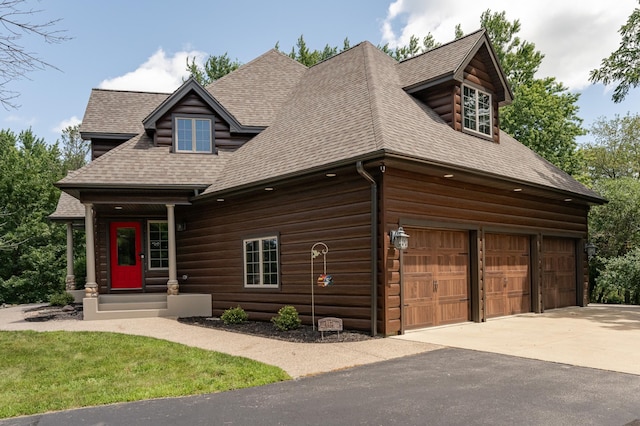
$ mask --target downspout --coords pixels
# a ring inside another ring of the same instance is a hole
[[[375,337],[377,334],[377,239],[378,206],[377,197],[377,184],[373,177],[367,172],[365,170],[361,161],[357,161],[356,166],[357,172],[371,184],[371,336]]]

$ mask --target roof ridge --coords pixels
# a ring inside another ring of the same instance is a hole
[[[95,91],[111,92],[128,93],[151,94],[158,95],[168,95],[172,94],[175,90],[170,92],[158,92],[146,91],[136,90],[116,89],[94,88],[90,90]]]
[[[363,61],[365,69],[365,76],[367,83],[367,95],[369,99],[369,106],[371,114],[371,118],[374,138],[377,150],[384,146],[383,139],[383,134],[379,120],[380,115],[383,110],[380,97],[376,88],[376,80],[377,76],[371,62],[375,53],[370,52],[372,48],[379,52],[379,53],[388,57],[388,55],[375,47],[371,43],[367,42],[366,44],[362,43],[363,49]],[[393,58],[389,57],[389,58],[395,62]]]
[[[284,53],[275,48],[271,48],[262,54],[248,62],[239,66],[237,69],[229,73],[203,87],[208,91],[212,87],[218,82],[226,79],[237,71],[242,69],[262,59],[271,53],[276,53],[286,58],[304,68],[306,69],[310,68],[293,59]]]
[[[438,46],[421,53],[408,58],[402,60],[397,63],[401,64],[420,57],[451,45],[452,44],[457,43],[463,40],[472,36],[477,35],[480,33],[486,33],[486,29],[480,27],[480,29],[456,39],[450,41]]]

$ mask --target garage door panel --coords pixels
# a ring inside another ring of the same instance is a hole
[[[414,328],[465,321],[469,320],[469,284],[468,233],[464,231],[456,231],[413,229],[406,229],[410,236],[409,247],[403,256],[404,324],[406,328]]]
[[[485,234],[485,292],[486,314],[488,318],[509,315],[531,311],[531,299],[530,290],[531,286],[530,269],[530,240],[528,236],[523,235]]]
[[[543,237],[543,299],[544,309],[551,309],[570,306],[574,306],[577,304],[576,293],[577,282],[576,277],[576,267],[575,240],[570,238],[550,237]]]

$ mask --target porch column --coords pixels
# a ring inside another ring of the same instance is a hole
[[[66,256],[67,264],[67,273],[65,282],[67,291],[75,290],[74,262],[73,249],[73,226],[72,222],[67,222],[67,258]]]
[[[94,228],[93,205],[89,203],[85,205],[85,220],[86,242],[86,276],[85,297],[98,297],[98,286],[96,280],[95,259],[96,261],[95,252]]]
[[[167,295],[179,295],[179,284],[177,280],[176,251],[175,224],[175,218],[174,209],[175,205],[171,204],[167,204],[168,240],[169,274],[169,279],[167,283]]]

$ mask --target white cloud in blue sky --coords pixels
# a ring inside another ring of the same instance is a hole
[[[505,11],[508,20],[520,20],[521,30],[518,36],[525,40],[535,43],[537,49],[544,53],[545,57],[540,70],[540,76],[553,76],[570,88],[578,91],[589,85],[588,78],[589,71],[599,66],[601,60],[618,47],[620,38],[617,31],[638,4],[636,0],[595,1],[591,0],[538,0],[534,1],[492,0],[480,2],[473,0],[444,1],[396,0],[390,4],[387,15],[382,24],[383,43],[388,43],[391,47],[406,45],[411,35],[423,37],[430,32],[440,43],[454,38],[454,27],[460,23],[464,32],[468,33],[479,28],[479,18],[484,10],[490,9],[495,12]]]
[[[61,134],[63,130],[70,126],[74,126],[81,123],[82,120],[78,118],[78,117],[74,115],[71,118],[63,120],[56,126],[52,129],[51,129],[53,132]]]
[[[202,64],[202,60],[206,57],[205,53],[194,50],[177,52],[169,55],[160,47],[156,52],[152,54],[149,58],[136,69],[121,76],[103,80],[99,85],[100,88],[106,89],[140,91],[155,92],[172,92],[182,84],[182,79],[189,76],[186,70],[187,58],[196,58],[196,62]]]

